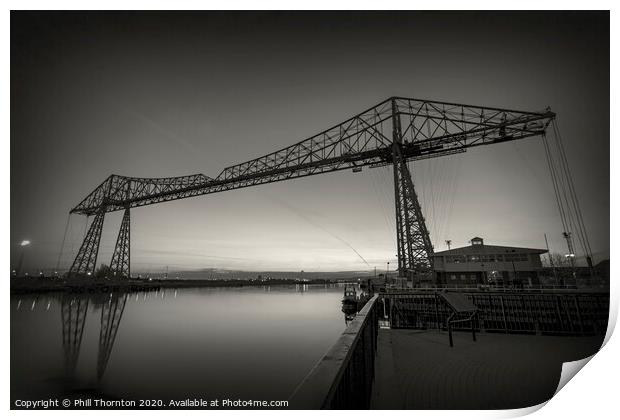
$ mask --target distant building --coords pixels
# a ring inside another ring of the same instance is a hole
[[[531,287],[540,285],[539,275],[543,268],[540,255],[549,252],[545,249],[525,248],[509,246],[485,245],[483,239],[479,237],[473,237],[470,246],[433,253],[434,267],[437,283],[442,286],[455,285],[464,285],[473,286],[482,285],[506,287]]]

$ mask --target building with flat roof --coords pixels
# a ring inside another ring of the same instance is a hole
[[[497,287],[530,287],[540,285],[539,276],[543,268],[540,256],[548,252],[546,249],[526,248],[510,246],[486,245],[481,237],[473,237],[470,242],[470,246],[451,249],[433,254],[434,267],[437,284],[443,286],[457,285],[461,286],[465,285],[470,286],[486,285]]]

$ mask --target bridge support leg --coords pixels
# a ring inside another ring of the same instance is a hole
[[[97,212],[93,221],[69,271],[69,276],[84,275],[94,275],[103,225],[105,213],[105,209],[103,208]]]
[[[125,209],[122,221],[116,243],[110,266],[110,272],[113,277],[118,278],[123,278],[130,279],[130,211],[129,207]]]
[[[400,116],[397,111],[394,99],[392,103],[393,119],[393,141],[392,152],[394,176],[398,264],[399,276],[410,278],[414,283],[422,278],[430,280],[432,276],[432,266],[431,255],[433,251],[432,245],[422,212],[407,163],[402,152],[402,136],[400,120]]]

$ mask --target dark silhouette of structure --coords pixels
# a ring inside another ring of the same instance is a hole
[[[61,310],[63,351],[65,359],[65,369],[67,376],[72,376],[76,368],[80,350],[89,301],[88,297],[76,296],[63,294],[61,298]]]
[[[97,378],[101,380],[106,370],[129,294],[113,292],[108,295],[94,295],[62,294],[61,299],[61,307],[63,350],[65,362],[65,371],[68,378],[74,376],[80,351],[89,304],[92,300],[96,308],[101,304],[100,330],[97,363]]]
[[[97,364],[97,378],[101,380],[107,367],[108,361],[112,351],[117,333],[127,300],[128,295],[123,293],[110,295],[109,299],[103,304],[101,312],[101,321],[99,343],[99,350]]]

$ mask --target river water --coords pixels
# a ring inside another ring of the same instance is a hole
[[[184,399],[188,398],[286,400],[325,352],[332,346],[345,328],[345,316],[341,311],[342,285],[300,285],[233,288],[168,289],[157,292],[124,294],[11,296],[11,400],[55,398],[86,395],[114,399]]]

